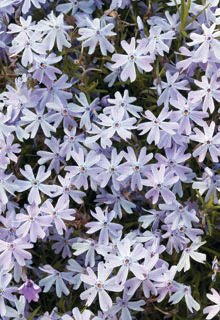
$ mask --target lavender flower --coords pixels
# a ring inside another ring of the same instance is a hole
[[[0,273],[0,304],[1,308],[0,309],[0,313],[1,317],[4,317],[6,314],[6,310],[5,299],[9,300],[10,301],[15,301],[16,299],[16,298],[12,293],[16,291],[16,288],[14,287],[8,287],[8,286],[12,279],[12,274],[10,273],[5,274],[1,272]]]
[[[138,70],[142,72],[143,69],[145,72],[149,72],[152,70],[152,66],[150,64],[153,60],[147,53],[145,43],[141,42],[138,45],[136,49],[135,46],[135,39],[134,36],[131,40],[130,44],[128,44],[125,40],[121,41],[121,45],[124,50],[126,51],[126,55],[124,54],[114,54],[112,57],[112,61],[116,62],[115,63],[112,67],[116,69],[122,67],[122,71],[120,75],[122,81],[126,81],[129,77],[132,83],[136,78],[135,64],[136,65],[137,65]]]
[[[44,288],[43,292],[48,292],[53,284],[55,283],[56,289],[56,295],[60,298],[63,292],[65,295],[69,295],[70,292],[69,291],[66,285],[66,282],[71,283],[72,283],[72,276],[70,272],[60,272],[55,269],[49,265],[45,265],[44,267],[40,267],[40,271],[41,270],[44,272],[49,274],[50,275],[45,278],[41,279],[39,283],[40,286],[44,286]]]
[[[110,291],[119,292],[123,289],[122,288],[121,286],[117,284],[115,277],[108,279],[109,276],[112,270],[112,268],[107,268],[101,261],[98,265],[98,270],[97,277],[95,274],[92,269],[88,267],[87,270],[88,275],[84,274],[85,275],[81,275],[81,280],[86,283],[90,285],[91,287],[85,291],[81,293],[80,297],[82,300],[86,300],[86,305],[89,306],[91,305],[98,293],[100,308],[104,311],[108,311],[112,306],[112,301],[110,297],[106,291]]]
[[[88,54],[93,54],[98,43],[100,46],[100,48],[102,55],[107,55],[107,51],[111,52],[111,54],[114,50],[114,49],[113,45],[108,41],[107,37],[116,35],[116,33],[111,31],[114,27],[115,26],[111,23],[107,24],[106,25],[104,20],[100,20],[99,18],[95,18],[94,20],[89,20],[91,19],[87,18],[87,27],[85,28],[80,28],[79,31],[80,36],[78,40],[83,42],[82,46],[85,47],[90,46]]]
[[[220,296],[218,292],[213,288],[211,290],[212,294],[207,294],[208,299],[215,303],[216,305],[209,306],[205,308],[204,307],[203,313],[207,313],[208,314],[206,318],[207,319],[211,319],[220,312]]]
[[[167,112],[169,111],[165,108],[164,107],[158,117],[154,117],[156,116],[150,111],[148,109],[145,113],[145,118],[149,120],[150,120],[150,122],[146,122],[139,124],[138,125],[138,130],[142,130],[143,131],[139,134],[142,135],[149,131],[148,138],[147,136],[147,141],[150,145],[154,140],[156,145],[159,143],[161,137],[160,133],[161,133],[160,129],[170,134],[170,135],[174,135],[176,130],[178,129],[178,124],[170,121],[168,122],[164,121],[167,119],[171,116],[172,112],[173,111]]]
[[[39,208],[34,201],[31,205],[26,207],[27,213],[29,214],[26,214],[20,213],[16,215],[16,220],[21,223],[17,230],[17,235],[21,237],[26,237],[28,233],[29,234],[31,243],[32,242],[36,242],[38,238],[43,239],[46,235],[44,230],[46,226],[48,228],[51,224],[51,219],[47,216],[41,216],[40,213],[41,213]]]
[[[132,244],[129,239],[123,239],[125,240],[119,242],[117,246],[118,250],[118,255],[113,254],[109,254],[105,257],[106,261],[106,266],[109,268],[114,268],[120,266],[120,268],[117,274],[117,280],[119,284],[124,284],[127,278],[129,271],[131,271],[136,277],[140,279],[143,277],[142,274],[142,268],[138,262],[140,260],[144,258],[146,253],[144,248],[143,247],[140,243],[135,246],[132,252],[130,251]]]
[[[65,199],[61,197],[60,197],[57,202],[56,206],[54,207],[51,202],[52,201],[48,200],[42,205],[41,210],[42,212],[47,214],[44,218],[49,220],[50,222],[54,224],[58,234],[62,235],[63,234],[63,230],[67,230],[66,226],[63,220],[73,221],[76,218],[72,215],[75,214],[75,210],[69,208],[69,202]]]
[[[146,164],[147,163],[152,159],[153,155],[152,153],[151,153],[147,155],[146,152],[146,147],[143,147],[140,151],[140,153],[137,160],[134,150],[130,147],[127,148],[128,153],[124,153],[124,156],[127,161],[127,162],[121,165],[120,171],[120,175],[118,179],[120,181],[124,181],[128,176],[130,181],[131,178],[131,190],[135,190],[136,186],[139,190],[142,190],[144,182],[143,180],[143,176],[148,167]]]
[[[151,172],[146,172],[147,179],[144,184],[150,187],[153,187],[144,195],[147,199],[151,197],[153,198],[152,203],[153,201],[153,204],[158,202],[159,195],[161,194],[161,195],[166,203],[171,204],[175,199],[175,195],[169,189],[171,186],[179,180],[179,177],[173,174],[173,172],[168,172],[165,167],[166,166],[162,164],[158,170],[157,168],[153,166],[152,165]]]
[[[207,152],[208,151],[209,151],[211,158],[213,162],[218,162],[218,158],[220,155],[220,151],[219,147],[220,141],[220,133],[218,133],[214,136],[213,136],[215,128],[215,123],[212,121],[209,127],[206,123],[203,128],[204,129],[204,133],[200,130],[198,128],[194,128],[195,135],[190,135],[190,139],[198,142],[202,144],[193,152],[193,156],[195,157],[199,156],[199,162],[201,162],[205,159]]]
[[[2,252],[0,256],[0,261],[1,265],[4,265],[5,270],[8,270],[14,258],[16,262],[17,261],[20,266],[24,266],[25,264],[25,260],[27,259],[31,259],[32,256],[30,252],[29,252],[24,249],[30,249],[34,246],[33,245],[29,243],[23,238],[19,238],[8,242],[1,240],[0,241],[0,252]]]
[[[207,242],[205,241],[203,242],[202,243],[198,237],[197,241],[193,242],[190,247],[185,249],[183,252],[181,257],[177,265],[177,270],[180,271],[184,268],[184,272],[185,272],[190,269],[190,257],[194,260],[200,263],[204,263],[206,259],[206,255],[205,254],[196,252],[197,249],[205,243]]]
[[[195,91],[191,91],[189,94],[189,99],[193,100],[191,101],[200,103],[204,97],[203,106],[203,110],[205,113],[209,109],[211,114],[215,111],[214,99],[220,102],[220,82],[217,82],[217,78],[216,75],[213,75],[209,84],[209,79],[205,76],[202,77],[202,81],[194,80],[195,84],[202,89]]]
[[[72,26],[68,26],[64,24],[64,15],[61,13],[57,18],[54,14],[53,11],[52,11],[45,20],[41,20],[36,26],[35,28],[37,31],[41,31],[46,37],[44,38],[42,43],[44,47],[48,50],[52,50],[54,46],[56,40],[57,47],[59,51],[62,51],[63,46],[70,48],[71,44],[70,41],[69,43],[70,38],[66,30],[69,30],[73,28]]]
[[[38,301],[39,297],[38,293],[42,292],[41,291],[41,288],[32,281],[27,279],[19,288],[19,293],[23,295],[28,302],[29,303],[33,300],[34,302]]]
[[[41,183],[44,181],[51,175],[51,171],[45,171],[45,166],[40,166],[36,177],[34,176],[33,171],[30,165],[25,165],[25,170],[21,169],[20,170],[22,174],[28,181],[22,180],[18,180],[17,184],[19,188],[20,191],[24,191],[30,189],[31,189],[29,193],[28,198],[29,203],[31,203],[36,202],[37,204],[41,203],[41,200],[39,191],[40,191],[49,196],[51,196],[51,192],[56,191],[57,187],[53,185],[48,185]]]
[[[91,215],[96,219],[99,221],[97,222],[90,222],[85,225],[85,226],[90,229],[86,232],[90,234],[99,231],[97,230],[101,230],[99,236],[99,244],[108,245],[109,241],[109,236],[112,237],[116,237],[116,238],[120,236],[120,232],[123,228],[121,225],[111,222],[115,216],[115,212],[113,211],[108,211],[108,208],[106,208],[104,214],[100,207],[96,207],[96,213],[95,213],[91,211]]]

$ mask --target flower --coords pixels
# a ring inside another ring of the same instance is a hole
[[[8,287],[8,286],[12,279],[12,274],[10,273],[3,273],[1,270],[0,275],[0,304],[1,308],[0,309],[0,313],[1,317],[4,317],[6,314],[7,306],[6,308],[5,302],[4,300],[6,299],[10,301],[15,301],[16,299],[16,298],[12,293],[16,291],[16,288],[14,287]]]
[[[100,158],[100,155],[96,154],[96,152],[92,150],[89,153],[85,154],[85,152],[81,147],[78,152],[79,153],[77,153],[73,151],[72,153],[72,157],[75,161],[77,165],[75,166],[66,166],[64,170],[69,171],[69,175],[72,183],[79,189],[82,185],[86,191],[88,188],[88,182],[87,180],[89,176],[91,180],[91,185],[92,183],[92,179],[94,179],[97,174],[101,171],[99,167],[96,166],[97,162],[99,162]]]
[[[110,180],[112,181],[113,186],[115,190],[119,190],[120,188],[120,184],[118,180],[118,178],[120,174],[121,167],[120,163],[123,157],[123,151],[118,154],[117,153],[117,149],[113,148],[111,153],[111,157],[110,161],[103,155],[100,159],[99,163],[99,167],[101,168],[100,172],[95,180],[99,183],[101,187],[102,188],[106,187]]]
[[[91,305],[98,293],[100,307],[102,311],[108,311],[112,306],[112,301],[109,295],[106,291],[111,291],[118,292],[122,291],[122,286],[121,286],[116,282],[115,277],[112,278],[107,280],[107,279],[111,273],[112,269],[113,268],[107,268],[102,261],[101,263],[98,263],[98,272],[96,277],[96,275],[91,268],[87,267],[87,273],[89,274],[82,274],[81,276],[81,280],[86,283],[90,285],[90,288],[80,294],[80,298],[83,300],[86,300],[86,305],[89,306]]]
[[[26,237],[28,233],[29,234],[31,243],[32,242],[36,242],[38,238],[42,239],[46,236],[44,229],[48,228],[51,224],[51,219],[47,216],[41,216],[40,214],[41,212],[39,208],[34,201],[32,204],[26,207],[27,213],[28,214],[20,213],[16,215],[16,220],[21,223],[17,230],[17,235],[21,237]]]
[[[33,138],[36,136],[37,132],[39,129],[39,127],[41,127],[46,137],[51,137],[51,131],[56,133],[56,129],[49,123],[51,122],[49,116],[48,118],[48,114],[44,114],[44,110],[39,110],[35,109],[36,111],[36,113],[35,113],[28,109],[24,109],[22,113],[23,113],[23,116],[21,118],[24,124],[28,124],[25,129],[25,132],[28,133],[30,132],[31,134],[31,138]]]
[[[6,306],[6,312],[5,316],[13,319],[26,320],[25,313],[25,311],[26,301],[24,296],[21,296],[19,299],[19,301],[16,297],[13,301],[14,305],[15,303],[16,310],[10,307],[11,306]]]
[[[171,302],[173,304],[179,303],[179,302],[184,296],[187,306],[192,313],[194,312],[193,310],[194,308],[197,312],[200,308],[200,305],[198,304],[192,296],[191,294],[191,290],[190,286],[180,285],[178,285],[178,290],[170,297],[169,302]]]
[[[42,205],[41,210],[42,212],[48,214],[43,218],[47,218],[50,222],[54,224],[57,231],[59,235],[63,235],[63,230],[67,230],[66,226],[63,220],[73,221],[76,218],[72,216],[74,215],[76,211],[74,209],[70,209],[69,206],[69,201],[67,201],[64,198],[60,197],[57,202],[55,207],[54,207],[49,199]]]
[[[172,121],[167,122],[164,120],[168,120],[172,113],[172,111],[169,112],[166,108],[163,108],[158,117],[154,117],[156,116],[149,110],[145,111],[145,115],[144,117],[149,120],[151,121],[149,122],[145,122],[137,125],[138,129],[143,131],[139,134],[142,135],[148,132],[149,132],[147,139],[147,142],[150,144],[154,141],[156,145],[160,142],[161,137],[161,133],[164,131],[170,134],[170,135],[174,135],[179,126],[176,122],[170,122]]]
[[[109,268],[114,268],[120,266],[120,268],[117,274],[117,280],[119,284],[124,284],[127,278],[129,271],[131,271],[137,278],[141,279],[142,277],[142,268],[138,261],[139,260],[143,259],[145,257],[146,251],[142,244],[140,243],[135,246],[132,252],[130,250],[132,245],[131,241],[129,239],[125,238],[124,240],[119,241],[117,245],[118,251],[118,255],[113,254],[109,254],[105,256],[106,262],[106,266]]]
[[[72,310],[72,314],[74,318],[72,318],[72,317],[68,315],[64,315],[62,316],[62,320],[73,320],[71,319],[80,320],[90,320],[92,315],[93,315],[91,311],[89,310],[84,310],[83,312],[79,312],[81,311],[76,307],[73,309]]]
[[[12,42],[12,46],[9,51],[11,55],[11,57],[18,55],[22,50],[23,52],[21,62],[24,67],[27,67],[28,64],[32,64],[32,63],[34,59],[34,53],[40,54],[44,54],[46,53],[46,49],[44,47],[41,42],[42,40],[42,36],[40,32],[33,32],[30,34],[24,33],[18,37],[15,38]]]
[[[31,4],[33,4],[36,8],[40,9],[41,8],[41,4],[45,4],[46,0],[24,0],[22,7],[22,13],[25,14],[30,10]]]
[[[99,118],[101,122],[99,124],[105,127],[110,127],[104,131],[103,136],[106,138],[111,138],[116,132],[122,139],[126,140],[131,138],[131,133],[129,130],[135,129],[137,127],[133,126],[136,121],[136,118],[132,117],[133,118],[124,119],[124,110],[122,109],[116,110],[115,107],[112,111],[110,116],[106,116],[105,114],[101,114],[100,113]]]
[[[20,294],[24,295],[25,298],[28,302],[29,303],[33,300],[34,302],[38,301],[39,297],[38,293],[42,292],[41,291],[41,288],[32,281],[27,279],[18,289]]]
[[[195,102],[200,103],[204,97],[204,100],[202,106],[204,112],[207,112],[208,108],[210,111],[210,113],[213,113],[215,109],[214,100],[213,102],[214,99],[219,102],[220,102],[220,82],[217,82],[217,77],[218,76],[214,75],[211,77],[210,84],[207,76],[202,76],[202,81],[194,80],[195,84],[202,89],[195,91],[190,91],[189,96],[189,98],[194,104]]]
[[[0,201],[4,204],[6,204],[8,201],[8,197],[6,193],[6,191],[12,195],[14,195],[14,192],[17,191],[18,187],[18,181],[17,179],[15,183],[15,178],[13,175],[13,174],[6,175],[4,171],[5,170],[0,169]]]
[[[40,286],[44,286],[44,288],[43,292],[48,292],[53,284],[55,283],[56,289],[56,294],[60,299],[63,292],[66,296],[70,294],[69,290],[66,285],[66,282],[72,284],[72,276],[70,272],[60,272],[49,265],[43,265],[45,266],[38,268],[44,272],[49,274],[50,275],[45,278],[41,279],[39,283]]]
[[[142,112],[143,108],[135,105],[133,104],[132,103],[137,100],[135,97],[129,97],[129,93],[128,90],[125,90],[123,95],[123,97],[119,91],[118,90],[115,94],[115,99],[108,99],[108,102],[114,106],[107,107],[104,109],[104,113],[111,113],[112,108],[120,109],[120,108],[125,110],[126,119],[127,118],[129,118],[129,113],[130,113],[135,117],[140,118],[140,116],[138,112]]]
[[[56,241],[52,246],[52,248],[56,254],[60,254],[62,250],[62,258],[64,259],[67,257],[71,257],[72,255],[72,251],[71,253],[70,247],[75,241],[75,239],[70,237],[74,231],[73,228],[70,228],[66,230],[64,235],[60,235],[57,233],[50,237],[51,240]]]
[[[39,164],[42,165],[47,162],[51,160],[48,170],[50,171],[53,169],[55,170],[58,175],[60,171],[60,162],[64,164],[65,164],[64,158],[60,155],[60,140],[58,140],[54,137],[51,137],[51,139],[45,139],[44,143],[49,147],[52,152],[44,151],[39,151],[38,150],[37,155],[41,157],[38,161]]]
[[[62,60],[61,56],[57,56],[53,53],[52,53],[48,55],[35,55],[33,60],[33,64],[31,68],[29,70],[30,73],[33,73],[33,78],[38,80],[40,83],[44,83],[46,86],[52,79],[52,81],[56,80],[56,73],[58,74],[62,74],[62,72],[57,68],[53,66],[52,65]]]
[[[153,154],[152,153],[148,154],[146,154],[146,147],[143,147],[140,151],[138,158],[137,160],[137,158],[134,151],[131,147],[127,147],[127,149],[128,153],[124,153],[124,156],[127,161],[127,162],[122,164],[120,168],[120,175],[118,178],[119,181],[122,181],[128,178],[131,180],[131,190],[135,190],[136,186],[139,190],[142,190],[144,182],[143,177],[145,170],[149,167],[145,164],[147,163],[153,158]]]
[[[29,181],[22,180],[18,180],[17,183],[20,192],[25,191],[29,189],[31,189],[29,193],[28,198],[29,203],[33,203],[34,202],[37,204],[41,203],[40,191],[49,196],[51,196],[51,192],[56,191],[57,187],[54,185],[49,185],[41,183],[51,176],[51,171],[45,171],[45,166],[40,166],[36,177],[34,176],[33,171],[30,165],[25,165],[25,170],[21,169],[20,170],[21,174]]]
[[[85,239],[87,240],[78,241],[78,242],[73,244],[72,247],[75,250],[74,255],[78,256],[86,252],[87,251],[86,255],[85,256],[85,263],[84,263],[87,268],[88,264],[89,266],[94,267],[95,263],[95,251],[97,251],[98,247],[98,245],[94,240],[90,239]]]
[[[69,42],[70,38],[66,30],[69,30],[73,28],[72,26],[68,26],[64,24],[64,16],[62,13],[57,17],[54,15],[53,10],[49,15],[48,13],[47,19],[42,20],[36,25],[35,29],[44,33],[42,34],[47,36],[44,38],[42,43],[44,47],[48,50],[52,50],[54,46],[56,40],[57,47],[59,51],[62,51],[63,46],[69,48],[71,47],[71,43]]]
[[[0,261],[1,265],[4,265],[4,270],[8,270],[12,262],[14,264],[13,258],[21,266],[25,266],[25,259],[31,259],[32,257],[31,253],[25,250],[25,249],[29,249],[33,248],[33,244],[29,243],[23,238],[19,238],[8,242],[1,240],[0,241],[0,252],[2,252],[0,255]]]
[[[219,132],[214,136],[213,136],[215,128],[215,123],[216,122],[212,121],[209,127],[206,123],[203,128],[204,132],[204,133],[199,129],[198,128],[194,128],[195,135],[191,135],[189,139],[199,142],[201,145],[193,152],[193,156],[195,157],[199,156],[198,160],[201,162],[205,159],[207,152],[208,151],[209,151],[211,158],[213,162],[218,162],[218,157],[220,157],[220,151],[219,147],[220,143],[220,132]]]
[[[168,70],[166,73],[167,82],[161,81],[161,85],[164,90],[163,89],[162,95],[161,93],[157,102],[158,106],[164,104],[165,107],[168,107],[168,105],[171,100],[171,99],[176,100],[180,99],[183,97],[179,90],[183,90],[186,91],[190,90],[187,86],[189,81],[185,80],[178,81],[179,77],[179,72],[177,72],[172,75],[171,74]]]
[[[97,222],[90,222],[85,225],[85,226],[90,229],[86,232],[90,234],[99,231],[97,230],[101,230],[99,236],[99,244],[108,245],[109,241],[109,236],[112,237],[116,237],[116,238],[120,236],[120,231],[122,231],[123,227],[119,224],[113,223],[111,222],[115,216],[115,212],[113,211],[108,211],[108,207],[105,209],[104,214],[100,207],[95,207],[96,213],[95,213],[91,211],[91,215],[96,219],[99,221]]]
[[[167,170],[166,169],[164,164],[161,164],[159,169],[158,169],[154,166],[151,167],[151,173],[150,171],[145,173],[148,179],[143,183],[147,186],[152,187],[145,195],[147,199],[151,197],[153,198],[152,202],[154,204],[158,202],[159,195],[161,194],[162,197],[166,203],[170,204],[175,200],[175,196],[172,191],[169,190],[170,187],[179,180],[178,176],[174,175],[174,173]]]
[[[101,109],[99,108],[101,107],[97,106],[98,102],[99,99],[97,98],[90,103],[89,103],[85,94],[86,93],[81,92],[78,97],[76,94],[76,97],[77,101],[82,105],[80,106],[74,103],[72,106],[73,106],[73,112],[75,112],[75,116],[80,117],[80,128],[83,128],[85,125],[85,129],[90,130],[92,126],[92,117],[93,119],[95,112]]]
[[[194,121],[198,126],[204,126],[206,122],[202,119],[208,117],[208,113],[197,110],[198,108],[198,102],[196,103],[189,99],[187,100],[183,97],[178,97],[178,100],[176,100],[170,99],[170,103],[176,108],[179,110],[177,111],[173,111],[170,117],[171,121],[177,121],[179,124],[178,133],[183,134],[190,135],[192,131],[192,127]],[[192,92],[190,90],[189,97]]]
[[[173,147],[174,148],[165,148],[165,152],[166,156],[165,158],[163,155],[156,153],[155,157],[158,161],[158,165],[159,167],[162,163],[163,164],[169,168],[170,172],[172,172],[177,176],[178,176],[181,181],[186,181],[187,179],[186,173],[187,174],[192,173],[192,169],[188,168],[189,167],[184,166],[184,162],[190,158],[191,154],[189,153],[185,154],[185,146],[180,146],[178,147],[175,143]]]
[[[163,273],[166,269],[163,267],[155,268],[155,266],[158,262],[159,256],[159,254],[156,254],[151,257],[151,253],[147,250],[143,266],[142,275],[142,279],[138,279],[137,277],[132,278],[126,281],[125,286],[125,291],[128,296],[133,296],[136,291],[141,284],[143,288],[143,292],[146,298],[150,298],[150,294],[155,295],[157,295],[157,291],[156,286],[158,282],[163,281]]]
[[[203,31],[203,34],[192,33],[191,32],[190,37],[193,41],[189,43],[187,43],[189,47],[190,46],[194,46],[199,45],[198,49],[196,49],[193,56],[193,60],[197,62],[201,62],[205,63],[209,60],[210,51],[212,48],[214,54],[217,59],[220,59],[220,41],[215,38],[219,37],[219,31],[214,32],[216,25],[212,24],[210,28],[205,26],[203,23],[201,27]]]
[[[113,187],[111,188],[112,194],[108,193],[104,190],[102,190],[102,193],[97,195],[97,199],[95,200],[99,205],[102,204],[107,204],[111,206],[109,207],[113,207],[113,211],[115,212],[115,218],[118,216],[121,220],[122,216],[122,209],[129,214],[133,213],[132,208],[133,210],[136,206],[136,204],[132,203],[133,202],[127,200],[123,194],[122,191],[116,191]]]
[[[122,67],[122,71],[120,75],[122,81],[126,81],[129,77],[132,83],[136,78],[136,76],[135,65],[136,65],[139,71],[145,70],[143,71],[148,72],[152,71],[152,66],[149,64],[154,61],[153,60],[147,53],[145,42],[140,42],[137,47],[136,49],[135,46],[135,39],[134,36],[131,40],[130,44],[128,44],[125,40],[121,41],[121,45],[122,47],[126,52],[126,54],[114,54],[112,57],[112,61],[116,63],[111,66],[115,69]]]
[[[133,319],[132,318],[130,311],[130,310],[139,311],[144,311],[144,308],[141,307],[146,304],[144,300],[132,301],[129,300],[133,297],[131,295],[127,295],[124,290],[123,294],[123,298],[117,297],[116,300],[116,304],[114,305],[113,306],[111,310],[113,314],[115,314],[121,311],[120,318],[118,319],[123,320]]]
[[[197,241],[193,242],[190,247],[186,248],[182,253],[181,257],[177,265],[177,271],[181,271],[184,267],[184,272],[185,272],[190,269],[190,257],[194,260],[200,263],[204,263],[206,259],[206,255],[195,251],[201,246],[206,243],[206,241],[202,242],[201,243],[200,238],[198,238]]]
[[[66,3],[57,5],[56,9],[59,13],[60,12],[67,14],[70,10],[71,11],[71,15],[75,15],[79,9],[84,12],[88,14],[91,14],[93,11],[93,6],[92,8],[93,2],[94,1],[76,0],[68,0],[68,2]]]
[[[71,183],[69,174],[67,174],[64,179],[63,177],[59,175],[58,177],[59,183],[60,181],[61,186],[56,186],[56,192],[52,195],[55,197],[61,195],[61,197],[64,201],[65,202],[69,201],[69,198],[74,199],[72,200],[80,204],[80,203],[84,203],[83,202],[81,198],[82,196],[83,198],[86,194],[84,192],[77,190],[76,191],[74,187]]]
[[[107,51],[111,52],[111,53],[115,50],[112,44],[108,41],[107,37],[110,37],[116,35],[116,33],[111,31],[114,27],[114,24],[111,23],[105,24],[104,18],[102,21],[98,18],[93,19],[95,20],[89,20],[91,19],[87,18],[87,27],[83,28],[79,28],[79,32],[80,36],[78,39],[79,41],[83,41],[82,46],[85,47],[90,46],[88,54],[93,54],[97,45],[98,44],[99,44],[102,55],[107,55]]]
[[[208,299],[215,303],[217,305],[212,305],[205,308],[204,308],[203,312],[204,314],[206,313],[208,314],[206,318],[207,319],[211,319],[220,312],[220,296],[218,292],[213,288],[211,288],[211,290],[212,294],[207,294]]]
[[[166,216],[165,220],[164,220],[166,224],[172,224],[172,230],[175,230],[179,225],[183,225],[188,227],[192,227],[192,222],[197,223],[199,222],[199,218],[196,215],[196,211],[193,209],[190,210],[188,206],[183,205],[177,201],[175,201],[171,204],[159,204],[159,208],[162,210],[166,211]]]
[[[168,43],[173,39],[175,34],[173,30],[162,33],[162,29],[165,29],[157,25],[155,26],[151,26],[150,30],[150,34],[148,38],[145,40],[147,45],[146,48],[147,52],[150,52],[150,54],[164,56],[164,52],[169,53],[170,48],[169,47]]]

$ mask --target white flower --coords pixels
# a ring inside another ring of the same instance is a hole
[[[183,252],[178,264],[177,265],[177,271],[181,271],[184,267],[184,272],[185,272],[190,269],[190,257],[194,260],[200,263],[204,263],[204,262],[206,259],[206,255],[195,251],[201,246],[206,243],[206,241],[202,242],[200,241],[200,237],[198,240],[192,243],[190,247],[186,248]]]
[[[219,314],[220,310],[220,296],[218,292],[214,289],[212,287],[211,292],[212,290],[212,296],[211,294],[207,294],[208,299],[214,302],[217,305],[213,305],[206,307],[203,311],[203,313],[208,313],[206,319],[212,319],[215,315]]]

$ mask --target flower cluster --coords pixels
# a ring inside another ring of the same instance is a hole
[[[170,0],[166,3],[153,1],[111,0],[0,0],[0,79],[0,235],[0,318],[4,320],[14,319],[55,320],[105,320],[158,319],[175,317],[200,319],[207,313],[206,319],[217,318],[220,311],[220,297],[217,288],[219,268],[217,247],[219,232],[218,216],[220,205],[219,195],[220,187],[220,128],[219,124],[220,82],[220,0],[190,1]],[[210,306],[207,298],[216,304]]]

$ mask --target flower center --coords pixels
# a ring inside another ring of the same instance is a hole
[[[171,160],[169,164],[172,166],[174,165],[174,162],[172,161]]]
[[[180,227],[180,231],[183,232],[185,231],[185,228],[184,227]]]
[[[34,180],[33,183],[35,185],[37,185],[37,180]]]
[[[52,215],[55,216],[56,214],[55,210],[53,213],[52,211]]]
[[[135,171],[138,171],[139,170],[139,166],[135,166]]]
[[[118,128],[119,127],[119,123],[115,123],[115,127]]]
[[[67,186],[65,189],[65,192],[69,192],[69,188]]]
[[[207,88],[207,92],[210,93],[211,91],[210,87],[208,90]]]
[[[85,170],[84,167],[82,167],[79,169],[83,172]]]
[[[159,120],[156,119],[154,122],[156,123],[154,124],[159,124]]]
[[[125,259],[124,263],[127,265],[131,262],[130,261],[129,259]]]
[[[135,55],[130,55],[130,60],[133,61],[135,57],[133,56]]]
[[[208,140],[207,143],[209,145],[212,143]]]
[[[105,227],[107,227],[108,223],[106,222],[104,222],[103,225]]]
[[[32,287],[32,284],[29,280],[27,284],[28,287]]]
[[[113,167],[112,169],[111,167],[110,172],[114,173],[115,169]]]
[[[188,110],[184,110],[184,114],[187,115],[188,115],[189,111],[188,113]]]
[[[161,184],[158,184],[157,187],[160,188],[161,188]]]
[[[45,68],[45,64],[43,62],[39,65],[43,68]]]

